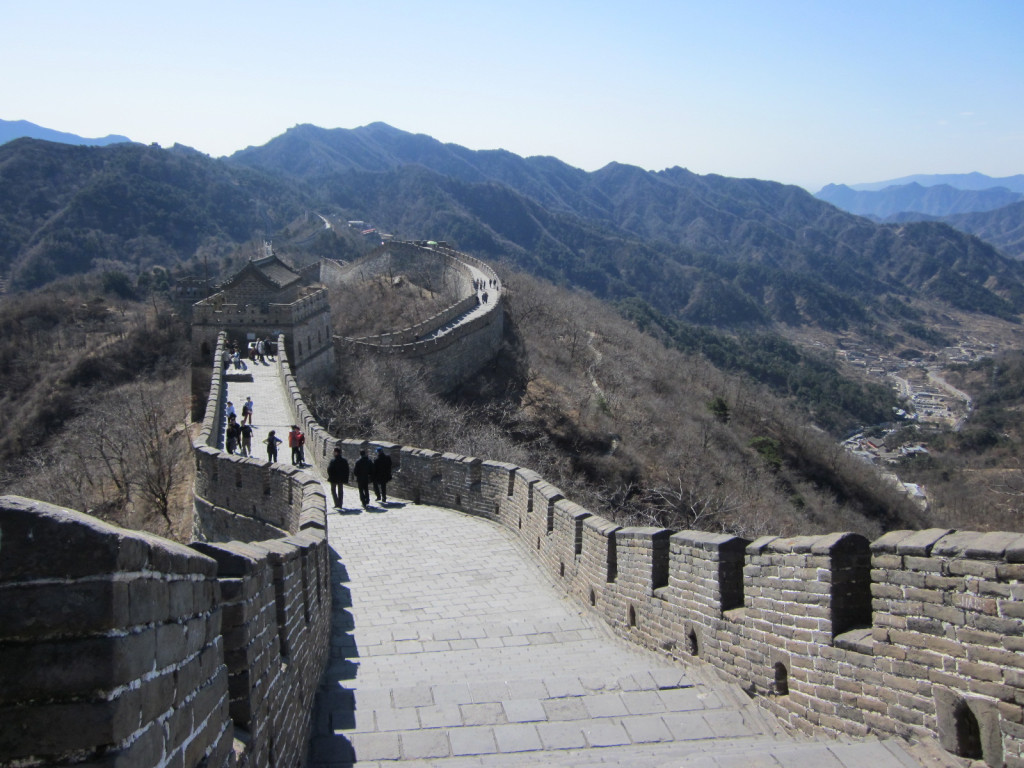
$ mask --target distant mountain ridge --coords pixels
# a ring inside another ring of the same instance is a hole
[[[925,187],[945,185],[958,189],[979,191],[996,187],[1002,187],[1024,195],[1024,173],[1006,177],[992,177],[976,172],[964,174],[918,174],[885,181],[847,185],[855,191],[879,191],[891,186],[901,186],[915,183]]]
[[[818,323],[833,327],[868,321],[880,294],[920,292],[964,308],[1014,316],[1022,296],[1020,267],[999,256],[992,247],[937,223],[881,227],[814,198],[801,188],[767,181],[696,175],[680,167],[654,172],[616,163],[589,173],[547,157],[523,158],[504,151],[476,152],[377,123],[351,130],[299,125],[264,145],[234,154],[228,160],[276,174],[296,173],[316,188],[321,202],[353,208],[388,231],[404,232],[422,209],[429,209],[430,230],[486,255],[510,257],[522,267],[555,280],[573,282],[609,299],[643,295],[658,308],[689,321],[710,324]]]
[[[188,149],[122,144],[105,147],[74,147],[22,139],[0,146],[0,270],[11,275],[13,287],[30,287],[104,263],[116,263],[131,274],[153,264],[227,253],[256,236],[272,237],[303,211],[321,211],[346,219],[364,220],[397,237],[443,239],[484,258],[503,261],[556,282],[581,287],[611,301],[643,301],[670,319],[723,327],[817,326],[834,330],[855,326],[870,330],[886,318],[913,335],[924,330],[907,303],[919,299],[1017,321],[1024,308],[1024,266],[1002,256],[989,244],[940,223],[876,224],[813,197],[802,188],[765,181],[696,174],[679,167],[655,172],[617,163],[589,173],[550,157],[523,158],[503,150],[475,151],[377,123],[351,130],[299,125],[261,147],[252,147],[218,160]]]
[[[0,119],[0,144],[4,144],[19,138],[31,138],[73,145],[92,146],[104,146],[112,144],[130,142],[129,138],[119,135],[110,135],[99,138],[86,138],[73,134],[46,128],[24,120],[10,121]]]
[[[926,186],[916,182],[902,185],[893,185],[877,191],[862,191],[843,185],[828,185],[817,193],[816,197],[852,213],[884,220],[893,215],[907,213],[918,213],[936,217],[993,210],[1021,201],[1024,197],[1024,193],[1016,192],[1001,186],[982,189],[961,189],[945,184]]]

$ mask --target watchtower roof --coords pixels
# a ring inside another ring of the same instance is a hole
[[[250,261],[221,287],[226,290],[253,274],[263,281],[271,284],[274,288],[281,289],[294,285],[302,280],[302,276],[275,254],[263,258]]]

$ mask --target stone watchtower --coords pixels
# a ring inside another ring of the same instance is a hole
[[[197,363],[210,363],[218,334],[223,331],[242,348],[255,338],[270,338],[276,340],[279,334],[284,334],[287,354],[295,371],[306,373],[316,370],[330,370],[333,365],[330,310],[327,288],[307,272],[300,272],[270,251],[268,256],[250,261],[211,296],[194,304],[192,325],[193,361]]]

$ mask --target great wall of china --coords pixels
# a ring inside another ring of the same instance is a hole
[[[307,434],[308,457],[322,474],[336,445],[353,462],[361,448],[385,446],[396,464],[392,494],[486,518],[511,531],[561,587],[625,638],[679,660],[710,664],[795,728],[838,734],[888,734],[938,740],[947,751],[994,766],[1024,766],[1024,534],[935,530],[890,532],[872,543],[854,533],[747,540],[703,532],[621,527],[578,506],[534,471],[499,462],[387,443],[335,439],[312,418],[285,355],[277,360],[297,422]],[[107,525],[90,517],[24,498],[0,498],[0,765],[74,764],[167,766],[298,765],[304,761],[312,703],[330,642],[331,589],[324,494],[319,477],[308,471],[224,453],[216,447],[223,404],[223,371],[215,364],[203,431],[195,441],[197,542],[189,547]]]

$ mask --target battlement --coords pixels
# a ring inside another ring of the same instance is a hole
[[[440,273],[433,278],[439,282],[454,279],[460,299],[437,314],[413,326],[367,337],[334,339],[338,356],[367,354],[397,356],[420,363],[428,373],[432,385],[439,390],[449,389],[474,374],[497,353],[502,341],[504,314],[499,279],[490,266],[472,256],[438,244],[432,246],[392,240],[358,263],[331,270],[331,284],[367,279],[373,275],[397,268],[401,270],[423,270],[432,264]],[[473,284],[475,278],[497,286],[489,290],[493,299],[482,305]]]
[[[796,728],[859,735],[874,733],[938,739],[953,754],[984,759],[988,765],[1024,765],[1024,544],[1024,534],[937,530],[892,532],[873,542],[852,532],[786,538],[766,536],[752,541],[724,534],[620,526],[573,503],[536,472],[504,463],[386,443],[333,439],[310,418],[293,388],[297,419],[302,415],[315,462],[323,468],[335,445],[353,462],[361,449],[385,448],[393,457],[395,495],[492,519],[511,531],[566,591],[599,613],[619,633],[636,643],[680,659],[701,658],[754,694],[764,706]]]
[[[307,752],[313,699],[328,656],[332,608],[329,552],[326,537],[326,502],[318,479],[301,470],[226,454],[216,449],[224,387],[220,364],[215,366],[206,417],[194,445],[196,542],[187,547],[153,536],[114,527],[83,514],[18,497],[0,497],[0,705],[4,726],[0,731],[0,764],[117,764],[147,766],[254,766],[303,764]],[[220,359],[226,334],[219,335],[216,361]]]

